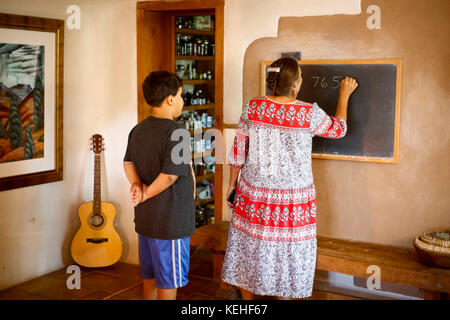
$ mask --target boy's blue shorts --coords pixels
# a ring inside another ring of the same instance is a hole
[[[168,289],[176,288],[184,286],[188,283],[188,277],[190,253],[190,237],[172,240],[165,240],[146,237],[139,234],[139,246],[141,269],[143,279],[155,279],[157,288]]]

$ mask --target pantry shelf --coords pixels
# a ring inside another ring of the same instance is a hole
[[[208,84],[214,84],[214,80],[210,80],[212,79],[208,80],[182,80],[184,85],[191,85]]]
[[[183,109],[183,111],[191,111],[204,110],[215,109],[215,104],[207,104],[203,105],[187,106],[186,105]]]
[[[176,55],[175,58],[177,60],[214,60],[215,58],[215,56],[194,56],[180,55]]]
[[[199,182],[203,180],[211,180],[209,179],[214,178],[214,173],[210,173],[208,174],[196,176],[196,181]]]
[[[196,133],[194,132],[202,132],[202,133],[210,129],[214,129],[216,127],[202,127],[201,129],[191,130],[189,130],[190,135],[192,136]]]
[[[202,206],[207,204],[212,203],[214,202],[214,198],[212,196],[211,198],[203,199],[196,200],[195,203],[196,206]]]
[[[183,28],[177,28],[176,30],[175,28],[175,33],[179,34],[194,35],[198,35],[213,36],[215,35],[215,31],[213,30],[202,30]]]

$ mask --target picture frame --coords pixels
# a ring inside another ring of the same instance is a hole
[[[0,13],[0,147],[0,191],[54,182],[63,180],[63,92],[64,48],[64,20]]]

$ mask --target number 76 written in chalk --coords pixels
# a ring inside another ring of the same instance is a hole
[[[316,79],[314,84],[314,88],[318,85],[319,85],[323,88],[327,88],[328,87],[328,83],[326,79],[326,77],[312,76],[313,79]],[[340,85],[340,79],[344,78],[344,76],[333,76],[332,80],[335,85],[334,85],[330,88],[334,89],[338,88]]]

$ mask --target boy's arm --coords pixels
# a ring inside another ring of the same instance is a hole
[[[192,161],[191,159],[190,165],[193,179],[194,187],[194,192],[193,196],[195,200],[196,197],[196,177],[194,173],[194,171],[192,165]]]
[[[132,197],[132,201],[135,206],[140,202],[142,195],[142,183],[140,178],[133,163],[131,162],[124,161],[123,163],[126,176],[131,185],[131,187],[130,192]]]
[[[131,185],[136,184],[141,185],[141,180],[139,176],[136,171],[134,164],[131,162],[124,161],[123,163],[126,176]]]
[[[160,193],[171,186],[178,179],[177,175],[166,174],[161,172],[158,176],[148,187],[144,184],[142,185],[143,187],[143,196],[141,202],[143,202]]]

